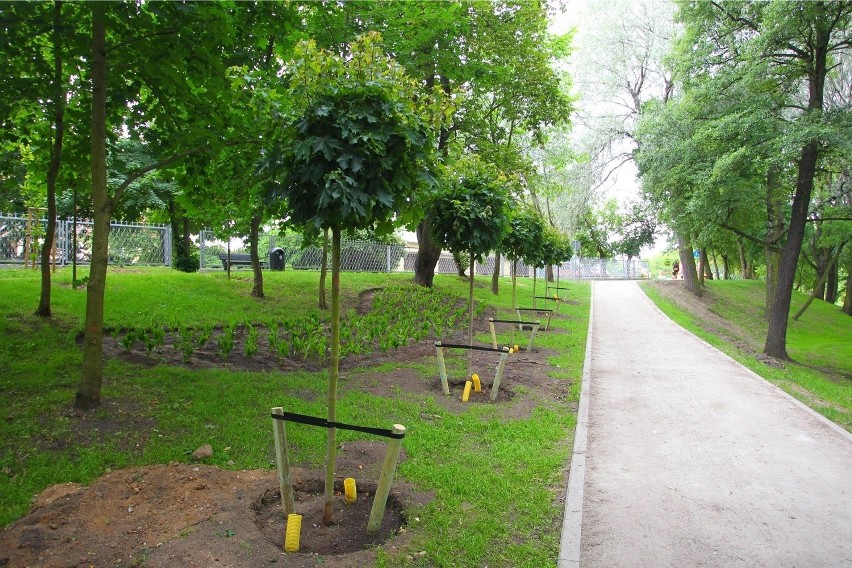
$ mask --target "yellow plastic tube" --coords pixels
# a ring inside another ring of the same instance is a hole
[[[350,504],[355,503],[357,496],[356,482],[354,478],[344,478],[344,499],[345,503]]]
[[[472,385],[472,381],[466,381],[462,397],[462,402],[468,402]]]
[[[285,536],[285,543],[284,548],[286,552],[298,552],[300,545],[300,535],[301,531],[302,515],[296,514],[288,514]]]
[[[518,344],[514,344],[513,348],[515,353],[519,352],[519,346]]]
[[[471,377],[471,380],[473,384],[473,388],[474,392],[481,392],[481,383],[478,374],[474,373]]]

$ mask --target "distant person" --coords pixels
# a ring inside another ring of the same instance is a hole
[[[678,279],[679,271],[679,261],[675,260],[673,264],[672,272],[673,276],[673,279],[677,280]]]

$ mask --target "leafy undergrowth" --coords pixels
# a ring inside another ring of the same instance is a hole
[[[284,404],[290,411],[319,416],[325,415],[327,371],[241,372],[226,367],[197,369],[184,365],[137,365],[113,358],[106,363],[102,406],[84,414],[71,407],[82,355],[77,341],[83,293],[60,284],[54,288],[56,321],[48,324],[29,315],[38,298],[38,275],[0,274],[0,297],[11,299],[0,308],[0,367],[0,527],[26,513],[32,497],[50,484],[74,481],[87,484],[111,469],[174,462],[192,463],[190,453],[204,443],[217,449],[205,463],[227,469],[273,468],[274,458],[268,416],[269,408]],[[397,477],[435,495],[435,500],[412,514],[412,540],[404,548],[379,550],[377,566],[539,566],[555,564],[559,541],[565,473],[569,458],[588,319],[589,285],[573,283],[554,323],[555,333],[540,334],[535,343],[554,354],[548,358],[552,376],[565,382],[568,396],[543,401],[529,413],[513,414],[509,411],[523,396],[500,403],[449,408],[440,393],[413,396],[402,382],[383,392],[367,392],[344,380],[338,410],[339,421],[375,425],[403,423],[409,431]],[[154,270],[111,274],[113,304],[107,304],[108,325],[123,329],[185,328],[188,336],[210,327],[224,329],[238,321],[282,322],[279,332],[286,339],[283,322],[312,317],[317,273],[281,272],[267,279],[267,300],[249,298],[250,277],[225,280],[221,274],[180,275]],[[466,305],[467,282],[455,277],[436,276],[434,297],[423,298],[407,284],[411,275],[343,275],[345,310],[356,310],[361,292],[386,287],[386,294],[373,296],[374,311],[357,317],[375,330],[387,326],[382,338],[415,336],[428,320],[436,333],[434,315],[443,313],[444,321],[457,318],[458,307]],[[288,432],[293,462],[316,466],[324,460],[325,432],[317,428],[294,428]],[[408,368],[417,381],[436,381],[434,356],[351,371],[368,375]],[[476,282],[476,305],[511,318],[509,281],[502,281],[502,295],[494,297],[484,277]],[[340,443],[366,439],[363,434],[339,431]],[[519,296],[531,295],[531,283],[520,281]],[[502,333],[499,341],[512,342],[511,333]],[[283,294],[272,295],[271,290],[289,290],[286,301]],[[316,315],[324,329],[326,313]],[[239,306],[237,313],[221,306]]]
[[[787,338],[788,352],[794,362],[782,362],[768,358],[760,353],[766,338],[766,324],[763,317],[764,283],[755,281],[709,281],[703,298],[694,298],[679,282],[656,282],[642,284],[644,291],[661,310],[679,324],[712,344],[815,410],[852,432],[852,354],[852,318],[842,313],[839,308],[825,302],[815,301],[798,321],[790,319]],[[791,314],[795,313],[807,298],[802,294],[794,293]]]

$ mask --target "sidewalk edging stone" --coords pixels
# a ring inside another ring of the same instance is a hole
[[[589,405],[591,382],[591,359],[593,335],[594,297],[594,283],[591,283],[589,317],[584,364],[581,382],[580,399],[566,497],[559,551],[556,568],[580,568],[582,515],[589,418]]]

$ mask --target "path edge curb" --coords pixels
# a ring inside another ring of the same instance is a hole
[[[591,382],[591,359],[593,336],[594,296],[594,283],[590,282],[590,290],[589,321],[588,325],[581,385],[579,407],[567,487],[559,551],[557,561],[557,568],[580,568],[582,516],[589,420],[589,406]]]

